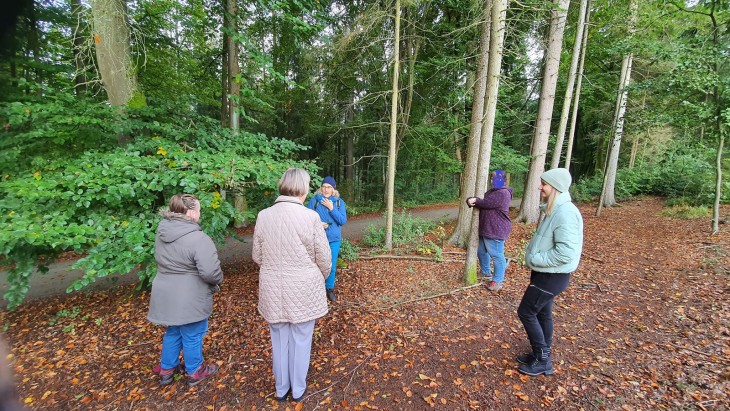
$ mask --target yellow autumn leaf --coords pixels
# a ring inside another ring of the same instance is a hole
[[[27,404],[29,404],[33,402],[33,398],[31,397],[26,397],[24,401]]]
[[[159,147],[157,153],[158,154],[165,156],[168,152],[163,147]]]

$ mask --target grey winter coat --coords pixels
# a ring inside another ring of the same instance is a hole
[[[263,210],[258,214],[253,239],[252,258],[260,266],[258,311],[269,324],[286,322],[295,324],[310,321],[324,316],[328,311],[325,289],[325,278],[330,275],[332,261],[330,247],[318,214],[302,205],[302,201],[295,197],[279,196],[273,206]]]
[[[155,256],[158,266],[157,275],[153,281],[148,315],[147,319],[153,323],[169,326],[189,324],[208,318],[212,314],[213,293],[218,290],[218,286],[223,280],[223,274],[215,245],[209,236],[202,231],[199,225],[185,215],[164,211],[162,214],[164,218],[159,224],[155,242]]]

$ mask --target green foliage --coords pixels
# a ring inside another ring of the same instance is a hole
[[[394,214],[392,241],[395,246],[412,243],[417,239],[427,234],[436,225],[429,221],[412,216],[411,213],[403,209],[400,214]],[[371,247],[382,247],[385,243],[385,226],[378,226],[370,225],[366,228],[362,243]]]
[[[713,149],[701,145],[681,147],[677,145],[663,155],[662,159],[655,163],[640,164],[633,168],[618,169],[616,180],[615,193],[618,201],[641,195],[650,195],[661,196],[673,199],[681,198],[693,205],[710,205],[714,200],[714,171],[712,163]],[[603,176],[599,174],[589,178],[582,179],[573,187],[572,194],[577,201],[583,202],[596,200],[600,195]],[[730,200],[730,194],[725,190],[721,201],[726,202]]]
[[[686,219],[706,218],[711,216],[711,210],[706,207],[702,206],[692,206],[688,204],[681,204],[667,207],[662,210],[662,215],[666,217]]]
[[[349,241],[347,239],[343,239],[341,243],[340,253],[339,254],[339,258],[345,261],[357,261],[360,248],[354,245]]]
[[[292,161],[291,157],[303,147],[291,142],[243,132],[234,137],[211,120],[173,107],[144,107],[117,119],[114,131],[108,127],[110,113],[105,107],[83,104],[66,106],[66,116],[87,132],[76,135],[71,145],[70,126],[59,120],[57,101],[49,98],[48,108],[36,103],[33,110],[53,121],[11,121],[3,136],[3,141],[24,141],[13,155],[4,157],[2,180],[0,184],[0,253],[12,267],[8,273],[9,290],[4,294],[11,308],[19,305],[28,289],[29,279],[36,267],[41,273],[47,270],[47,264],[63,251],[70,250],[85,254],[73,267],[84,270],[84,276],[72,284],[68,291],[83,289],[100,277],[135,272],[143,280],[149,281],[156,273],[153,254],[155,230],[159,220],[158,211],[172,195],[182,192],[196,194],[202,203],[202,229],[217,241],[222,240],[230,222],[242,217],[229,202],[223,201],[220,190],[245,192],[251,207],[245,217],[254,217],[255,210],[271,203],[267,194],[273,192],[283,171],[292,166],[301,166],[316,171],[312,164]],[[10,119],[26,111],[16,103],[0,106],[0,118]],[[123,148],[111,144],[119,130],[134,137],[134,142]],[[27,160],[33,153],[41,150],[45,155]],[[48,133],[60,138],[39,140]]]

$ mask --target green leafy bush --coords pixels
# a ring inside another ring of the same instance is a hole
[[[50,107],[34,104],[27,112],[16,103],[0,106],[0,119],[10,119],[1,141],[23,141],[13,155],[5,155],[0,183],[0,253],[11,268],[8,272],[9,289],[4,296],[12,309],[21,302],[28,290],[29,280],[35,269],[45,273],[48,264],[63,251],[72,250],[85,255],[73,267],[84,270],[84,276],[69,287],[69,291],[82,289],[101,277],[134,272],[146,283],[156,274],[153,252],[155,231],[159,218],[158,212],[174,194],[182,192],[196,194],[202,203],[202,229],[216,240],[221,242],[231,221],[245,217],[221,196],[222,191],[244,193],[250,207],[245,216],[253,217],[257,209],[269,205],[281,175],[288,167],[298,166],[317,171],[312,164],[290,160],[303,147],[291,142],[243,132],[235,136],[212,120],[174,107],[144,107],[123,116],[116,114],[114,127],[108,126],[111,117],[108,109],[100,105],[69,105],[66,114],[71,126],[59,120],[48,121],[48,112],[56,112],[58,102],[51,98]],[[115,143],[120,131],[134,141],[123,148]],[[73,127],[86,130],[74,136]],[[16,118],[26,115],[22,122]]]
[[[434,223],[429,221],[412,216],[411,213],[403,209],[400,214],[394,214],[392,240],[394,246],[408,244],[428,233],[435,225]],[[385,226],[379,226],[369,225],[365,230],[363,240],[363,244],[373,247],[382,247],[385,243]]]
[[[340,258],[345,261],[356,261],[358,258],[358,253],[360,248],[354,245],[346,239],[342,239],[339,257]]]

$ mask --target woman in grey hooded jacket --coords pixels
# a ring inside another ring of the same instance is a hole
[[[525,255],[526,265],[532,270],[529,286],[525,292],[517,312],[529,339],[533,353],[518,355],[517,360],[521,365],[519,371],[528,375],[552,374],[551,350],[553,330],[552,308],[555,297],[566,289],[569,283],[571,273],[577,268],[580,261],[583,243],[583,220],[579,210],[572,202],[569,190],[572,179],[568,169],[557,168],[542,173],[540,186],[542,219],[533,238],[527,247]]]
[[[224,277],[214,242],[200,229],[200,203],[195,196],[188,194],[178,194],[172,197],[169,209],[161,212],[163,219],[159,224],[155,241],[155,256],[158,266],[157,275],[153,281],[148,316],[149,322],[167,326],[162,343],[161,363],[153,369],[159,376],[162,385],[172,384],[175,374],[181,372],[180,353],[182,349],[189,385],[193,387],[218,370],[218,364],[203,364],[203,339],[208,329],[208,317],[212,314],[213,297]]]

